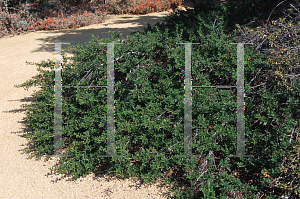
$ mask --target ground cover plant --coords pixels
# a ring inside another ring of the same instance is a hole
[[[232,31],[228,31],[232,25],[227,22],[235,19],[224,15],[224,5],[220,10],[199,8],[185,12],[179,11],[167,19],[166,23],[158,24],[153,28],[149,26],[144,32],[135,32],[125,40],[117,33],[111,33],[113,37],[100,40],[94,37],[86,46],[79,45],[73,46],[75,55],[73,59],[63,55],[63,64],[62,79],[63,85],[77,85],[80,79],[80,85],[106,85],[107,65],[107,47],[98,43],[123,42],[114,47],[114,58],[122,57],[114,62],[115,76],[115,127],[116,155],[122,155],[123,159],[97,157],[106,153],[106,98],[107,92],[105,88],[63,89],[62,111],[63,117],[63,146],[70,157],[63,157],[59,165],[54,166],[50,171],[71,175],[76,179],[95,171],[99,167],[120,177],[138,177],[145,183],[162,178],[165,184],[169,184],[174,198],[277,198],[283,195],[296,199],[299,195],[299,140],[299,77],[297,73],[297,37],[298,33],[297,26],[280,20],[256,33],[249,28],[241,29],[242,24]],[[192,88],[192,111],[193,153],[198,157],[188,158],[174,157],[183,154],[184,116],[184,79],[185,53],[184,46],[175,43],[201,43],[201,45],[192,45],[192,73],[193,85],[236,85],[237,56],[235,44],[230,46],[229,42],[254,42],[253,46],[245,45],[245,153],[254,156],[249,158],[233,158],[228,156],[236,153],[236,89]],[[53,134],[53,121],[54,71],[43,70],[42,68],[54,68],[54,62],[50,60],[38,64],[41,75],[18,86],[26,88],[37,84],[43,89],[35,94],[33,104],[26,106],[28,110],[26,119],[29,132],[26,137],[30,140],[27,150],[37,157],[53,154],[54,145]],[[271,45],[269,53],[260,53],[265,46],[260,43],[264,40]],[[288,48],[284,41],[293,41]],[[181,22],[174,25],[175,19]],[[284,74],[290,69],[289,75]]]

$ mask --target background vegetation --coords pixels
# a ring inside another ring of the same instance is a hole
[[[15,35],[42,30],[55,30],[77,28],[97,23],[101,23],[108,17],[106,13],[117,14],[124,14],[128,13],[133,14],[146,14],[150,12],[164,11],[174,8],[183,3],[183,0],[146,1],[121,0],[117,1],[109,1],[104,5],[102,1],[72,0],[57,0],[53,1],[47,0],[37,1],[27,0],[29,1],[19,0],[12,1],[8,0],[0,1],[0,38],[6,35]]]

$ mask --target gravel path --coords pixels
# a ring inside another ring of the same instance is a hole
[[[141,185],[131,179],[124,180],[102,176],[98,176],[94,177],[94,174],[81,178],[74,182],[64,179],[55,181],[63,175],[46,175],[50,172],[48,168],[56,164],[59,159],[52,159],[46,162],[44,161],[44,157],[40,160],[28,159],[28,155],[21,150],[25,148],[27,143],[27,139],[23,137],[25,125],[23,119],[25,116],[24,104],[29,104],[31,95],[34,90],[39,90],[39,87],[31,87],[28,91],[21,88],[15,88],[14,85],[23,83],[27,80],[38,74],[35,65],[27,65],[25,61],[39,63],[43,60],[53,59],[54,53],[54,45],[46,45],[45,43],[63,42],[64,43],[71,42],[72,45],[81,44],[83,45],[90,40],[92,34],[101,38],[109,37],[108,31],[113,31],[117,30],[123,33],[124,39],[132,31],[141,30],[149,22],[152,26],[158,21],[171,12],[170,10],[165,12],[155,13],[144,15],[113,15],[102,24],[96,24],[76,29],[53,31],[40,31],[12,37],[5,36],[0,39],[0,68],[1,66],[0,97],[1,108],[0,115],[0,149],[1,153],[0,160],[0,198],[10,199],[15,198],[20,198],[24,199],[31,198],[73,198],[140,198],[165,198],[161,195],[167,191],[166,187],[162,188],[156,186],[159,184],[148,186]],[[62,45],[63,48],[67,48],[67,45]],[[69,52],[66,56],[72,56]]]

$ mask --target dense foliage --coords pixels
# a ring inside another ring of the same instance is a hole
[[[116,153],[124,158],[106,158],[97,156],[105,154],[107,133],[106,126],[106,99],[107,93],[105,88],[63,88],[63,137],[67,155],[72,157],[62,157],[60,164],[50,169],[60,173],[71,174],[75,179],[95,171],[95,167],[99,165],[121,177],[139,177],[146,183],[163,177],[165,184],[173,185],[171,189],[175,198],[221,198],[234,197],[253,198],[257,197],[274,198],[284,195],[295,197],[300,194],[298,160],[295,150],[299,143],[297,139],[299,132],[299,78],[295,75],[286,85],[286,78],[282,78],[283,70],[279,73],[272,60],[281,59],[282,69],[290,68],[299,62],[289,62],[281,57],[270,59],[270,55],[262,53],[257,49],[258,44],[250,40],[254,45],[245,45],[244,69],[245,73],[245,153],[254,157],[240,158],[228,157],[236,152],[236,89],[192,88],[192,112],[193,152],[197,157],[188,158],[174,157],[184,153],[184,94],[185,46],[175,43],[202,43],[192,45],[192,86],[209,85],[236,85],[237,58],[236,45],[230,45],[231,42],[246,42],[235,37],[241,33],[239,27],[230,31],[230,19],[233,24],[237,21],[225,15],[227,7],[223,6],[219,9],[198,9],[178,12],[166,19],[166,24],[158,24],[153,28],[149,26],[143,33],[137,31],[124,40],[118,32],[112,33],[112,38],[100,39],[94,37],[86,46],[79,45],[73,46],[75,55],[72,59],[64,56],[62,79],[63,85],[77,85],[79,79],[83,80],[79,85],[106,85],[107,65],[107,47],[100,43],[123,42],[114,46],[114,58],[124,56],[114,63],[115,75],[115,127]],[[33,85],[39,85],[43,88],[36,93],[34,103],[27,106],[27,127],[32,131],[27,136],[30,140],[28,150],[38,157],[53,154],[53,121],[54,71],[43,70],[39,67],[54,69],[54,61],[38,63],[40,76],[19,86],[27,88]],[[267,35],[270,43],[275,42],[279,33]],[[92,75],[87,80],[83,78],[89,69]],[[299,58],[293,53],[294,59]]]

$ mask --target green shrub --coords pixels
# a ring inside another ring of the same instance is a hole
[[[284,160],[284,152],[291,150],[296,144],[295,140],[290,143],[289,132],[294,126],[298,116],[296,104],[300,89],[295,84],[291,85],[293,93],[276,85],[281,79],[274,79],[269,72],[275,68],[267,61],[268,57],[255,51],[245,44],[245,132],[246,154],[255,156],[250,158],[233,158],[228,156],[236,153],[236,89],[231,90],[211,88],[193,88],[192,92],[193,102],[192,106],[193,152],[198,157],[188,158],[175,157],[175,155],[183,155],[184,149],[184,92],[185,52],[184,45],[175,44],[184,42],[201,43],[201,45],[192,45],[192,73],[193,85],[236,85],[237,54],[235,45],[229,45],[237,31],[226,35],[224,31],[225,24],[224,18],[213,11],[208,17],[200,16],[183,17],[187,19],[198,18],[196,22],[190,24],[190,28],[199,25],[198,29],[192,28],[190,33],[179,24],[173,29],[157,27],[143,33],[137,32],[114,47],[114,58],[124,56],[114,63],[115,75],[115,131],[116,153],[124,158],[104,158],[97,155],[104,155],[106,150],[106,104],[107,92],[105,88],[74,89],[74,88],[63,89],[62,94],[63,137],[67,155],[72,157],[62,157],[60,165],[52,167],[51,171],[73,175],[73,179],[90,174],[100,164],[105,167],[107,172],[112,171],[119,177],[140,177],[144,183],[154,182],[159,178],[164,178],[164,183],[172,185],[170,189],[177,198],[227,198],[228,196],[239,195],[245,198],[254,198],[262,191],[269,199],[284,193],[286,189],[280,188],[274,192],[267,190],[269,179],[278,177],[281,173],[280,166]],[[43,155],[52,155],[54,147],[53,120],[54,71],[38,70],[43,74],[18,86],[27,88],[33,85],[40,85],[43,89],[36,93],[34,103],[27,106],[28,110],[26,118],[28,122],[27,127],[32,129],[32,133],[27,135],[30,140],[28,150],[39,158]],[[77,45],[74,50],[75,56],[71,58],[63,57],[62,85],[77,85],[79,79],[84,76],[87,70],[93,69],[92,78],[84,80],[79,85],[106,85],[106,46],[98,43],[110,43],[119,39],[121,35],[115,32],[111,38],[98,40],[94,36],[87,46]],[[50,60],[36,65],[54,69],[54,62]],[[266,79],[266,84],[257,86]],[[263,75],[258,71],[269,71]],[[259,178],[264,174],[271,177]],[[129,52],[138,52],[138,54],[126,54]],[[73,64],[66,61],[73,60]]]

